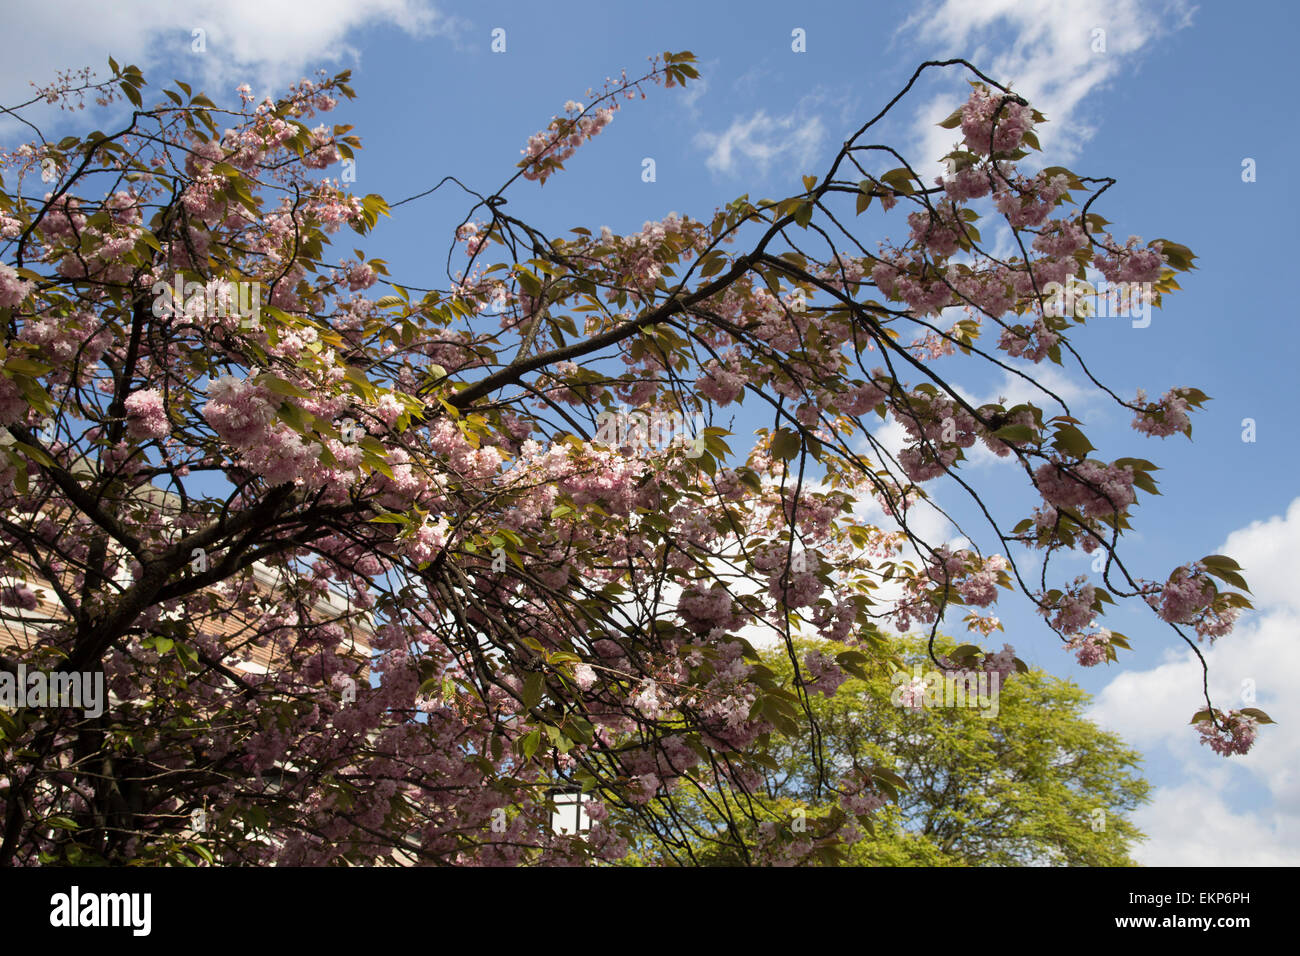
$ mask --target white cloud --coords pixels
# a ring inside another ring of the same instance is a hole
[[[702,76],[693,81],[681,98],[681,104],[693,115],[697,115],[699,111],[697,106],[698,102],[708,90],[709,85],[706,79]]]
[[[1294,544],[1300,537],[1300,497],[1292,502],[1286,513],[1233,532],[1219,549],[1247,567],[1258,613],[1212,647],[1202,647],[1208,665],[1211,698],[1220,709],[1259,706],[1278,723],[1263,727],[1251,753],[1224,759],[1201,745],[1187,721],[1200,706],[1201,665],[1189,651],[1169,651],[1159,667],[1120,674],[1098,695],[1089,716],[1145,751],[1163,750],[1178,763],[1180,783],[1156,788],[1152,803],[1135,815],[1135,823],[1148,834],[1148,841],[1134,852],[1139,862],[1150,865],[1295,865],[1300,862],[1300,739],[1288,731],[1300,720],[1300,701],[1292,691],[1293,674],[1300,673],[1300,645],[1294,638],[1300,627],[1300,610],[1290,582],[1295,573]],[[1256,809],[1245,811],[1231,809],[1232,797],[1250,801]],[[1257,698],[1252,702],[1244,696],[1250,687]]]
[[[1258,521],[1229,535],[1223,547],[1223,553],[1233,557],[1241,564],[1257,605],[1284,606],[1300,611],[1300,592],[1295,583],[1296,566],[1295,557],[1296,544],[1300,541],[1300,497],[1290,504],[1286,517],[1274,516],[1266,521]]]
[[[1070,158],[1095,131],[1080,109],[1085,98],[1132,66],[1138,54],[1163,35],[1189,25],[1193,9],[1183,0],[937,0],[924,5],[898,30],[936,48],[926,53],[963,57],[997,81],[1023,95],[1051,121],[1038,131],[1044,150],[1055,157]],[[926,162],[935,161],[952,147],[954,133],[934,126],[954,108],[952,95],[932,98],[919,112],[917,128]],[[958,96],[966,89],[953,84]],[[1104,40],[1104,50],[1097,50],[1098,40]]]
[[[825,135],[823,119],[800,106],[786,115],[772,116],[761,108],[746,118],[737,117],[723,133],[699,132],[696,137],[696,144],[710,152],[705,164],[713,171],[726,174],[735,173],[742,162],[756,167],[764,174],[775,162],[782,161],[806,168],[815,160]]]
[[[0,103],[20,102],[30,96],[29,80],[44,86],[54,79],[55,70],[91,67],[100,79],[108,75],[107,57],[142,67],[153,91],[172,76],[154,74],[171,68],[184,69],[197,82],[200,78],[211,94],[226,93],[246,81],[261,95],[320,69],[353,65],[360,54],[347,40],[359,28],[387,24],[417,37],[453,33],[463,24],[458,19],[441,16],[428,0],[145,0],[135,0],[128,6],[96,0],[61,0],[57,2],[14,4],[5,10],[7,34],[25,42],[8,44],[0,73]],[[203,30],[204,53],[192,50],[194,30]]]
[[[1201,781],[1173,788],[1160,788],[1155,802],[1133,813],[1133,823],[1148,836],[1147,843],[1134,854],[1141,864],[1149,866],[1295,866],[1300,860],[1296,847],[1300,840],[1296,817],[1273,812],[1234,813],[1211,787]]]

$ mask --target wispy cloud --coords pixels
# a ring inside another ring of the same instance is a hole
[[[1195,9],[1184,0],[934,0],[925,4],[899,28],[899,36],[928,44],[927,55],[963,56],[1000,83],[1009,84],[1050,118],[1039,134],[1044,150],[1060,158],[1070,159],[1095,130],[1082,106],[1088,95],[1133,68],[1139,57],[1161,37],[1189,25]],[[949,113],[966,87],[954,85],[954,95],[936,97],[918,112],[917,127],[925,162],[935,161],[950,149],[954,134],[933,125]]]
[[[789,113],[774,116],[761,108],[746,117],[736,117],[722,133],[704,131],[697,134],[696,144],[709,152],[705,165],[714,172],[731,175],[741,172],[746,167],[757,168],[760,174],[766,174],[776,163],[807,168],[817,158],[826,134],[822,117],[801,105]]]
[[[30,42],[8,44],[0,72],[0,102],[11,103],[25,99],[32,93],[28,82],[49,83],[58,69],[93,68],[101,78],[107,74],[107,57],[138,65],[143,69],[184,67],[189,76],[217,94],[246,81],[261,95],[321,68],[344,67],[359,60],[359,50],[348,41],[361,28],[386,24],[413,36],[455,35],[464,22],[444,16],[427,0],[133,0],[129,7],[95,0],[66,0],[56,3],[13,4],[5,11],[6,29],[10,36],[28,38]]]

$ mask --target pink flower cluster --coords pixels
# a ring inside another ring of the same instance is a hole
[[[38,605],[37,595],[26,584],[19,582],[10,582],[0,585],[0,606],[18,608],[25,611],[34,611]]]
[[[224,375],[210,385],[202,415],[215,432],[238,452],[245,465],[272,485],[302,481],[317,488],[328,481],[343,482],[350,476],[345,472],[328,472],[319,465],[322,447],[318,442],[304,441],[301,435],[285,423],[274,422],[280,404],[265,387]],[[329,449],[345,468],[356,463],[361,455],[354,445],[330,440]],[[389,463],[398,479],[409,473],[410,466],[393,455]]]
[[[1039,604],[1038,613],[1048,618],[1050,626],[1059,633],[1064,634],[1079,632],[1090,626],[1096,613],[1094,606],[1096,599],[1096,588],[1089,583],[1087,577],[1081,575],[1067,588],[1054,605],[1047,603]]]
[[[629,704],[634,708],[644,717],[652,720],[660,718],[668,708],[668,703],[665,699],[657,682],[652,679],[644,679],[637,693],[629,699]]]
[[[1187,388],[1174,388],[1166,392],[1156,403],[1148,404],[1144,390],[1139,389],[1134,403],[1143,406],[1143,410],[1136,414],[1132,423],[1133,428],[1150,436],[1166,437],[1176,432],[1182,432],[1190,436],[1191,427],[1188,412]]]
[[[970,151],[980,155],[1011,152],[1020,147],[1024,136],[1033,126],[1033,116],[1030,108],[1010,100],[1005,94],[992,92],[984,85],[976,85],[962,110],[961,127],[965,142]]]
[[[222,376],[210,384],[208,391],[208,401],[203,410],[203,416],[222,439],[239,449],[251,448],[261,441],[274,418],[278,404],[267,389],[230,376]]]
[[[32,282],[20,279],[15,269],[0,262],[0,307],[11,308],[15,307],[29,295],[34,287]]]
[[[1009,566],[1002,555],[993,555],[983,558],[974,552],[964,549],[952,552],[945,546],[939,546],[931,559],[928,575],[931,580],[938,584],[949,583],[957,589],[964,603],[985,608],[995,600],[999,574]]]
[[[1196,727],[1200,735],[1202,744],[1210,746],[1214,752],[1223,756],[1244,755],[1251,749],[1258,732],[1258,721],[1252,716],[1232,710],[1221,716],[1224,727],[1219,727],[1209,720],[1198,722]]]
[[[1123,247],[1115,246],[1108,236],[1104,234],[1095,238],[1108,251],[1097,253],[1092,260],[1094,265],[1110,283],[1144,283],[1158,281],[1164,268],[1163,244],[1157,241],[1147,248],[1137,249],[1140,238],[1132,235]]]
[[[1034,472],[1035,483],[1045,501],[1055,508],[1074,508],[1081,516],[1094,518],[1121,513],[1137,500],[1133,485],[1134,476],[1131,468],[1101,464],[1090,459],[1067,467],[1063,462],[1046,462]]]
[[[303,166],[313,169],[324,169],[341,159],[338,147],[329,128],[322,124],[311,131],[310,144],[301,161]]]
[[[962,168],[948,178],[936,177],[936,184],[943,187],[949,199],[958,202],[981,198],[989,194],[992,188],[989,174],[978,166],[972,165]]]
[[[696,388],[700,395],[721,407],[729,404],[737,399],[744,392],[747,382],[743,375],[731,371],[723,364],[711,358],[702,368],[703,374],[695,380]]]
[[[1194,624],[1200,638],[1209,637],[1213,640],[1230,632],[1240,612],[1238,608],[1220,603],[1218,589],[1200,564],[1192,564],[1177,568],[1162,587],[1149,586],[1146,601],[1164,621],[1176,624]]]
[[[707,630],[715,628],[730,629],[741,622],[741,617],[735,611],[733,599],[727,589],[721,584],[715,584],[706,590],[702,586],[694,585],[683,590],[678,603],[678,611],[690,626]]]
[[[475,222],[467,222],[458,227],[455,234],[455,241],[466,242],[466,254],[471,258],[477,255],[486,243],[486,235],[481,234],[482,224]]]
[[[170,432],[170,424],[161,391],[154,389],[147,389],[134,392],[128,396],[125,402],[128,435],[135,439],[144,441],[163,438]]]
[[[894,412],[896,418],[916,444],[902,450],[898,456],[899,464],[912,481],[919,482],[930,480],[943,474],[956,461],[960,450],[972,447],[977,439],[978,424],[968,411],[946,397],[928,395],[918,390],[911,394],[906,405],[896,405]]]
[[[997,675],[999,686],[1003,685],[1009,677],[1017,671],[1015,651],[1012,645],[1004,642],[1003,649],[997,652],[984,652],[982,661],[975,667],[976,671],[982,670],[990,676]],[[946,656],[940,656],[939,660],[946,676],[951,676],[953,672],[969,673],[973,670],[969,660],[954,661]]]
[[[577,148],[604,129],[612,119],[618,104],[598,110],[593,116],[582,115],[584,111],[580,104],[570,101],[566,106],[566,116],[554,118],[546,129],[531,136],[523,153],[524,178],[544,183],[560,164],[574,153]]]
[[[1012,326],[1003,330],[999,340],[999,347],[1007,351],[1009,355],[1026,359],[1037,364],[1051,354],[1051,350],[1060,340],[1059,334],[1050,330],[1042,318],[1037,318],[1032,326]]]
[[[886,804],[887,800],[883,794],[873,788],[865,786],[847,786],[838,798],[844,810],[851,814],[861,816],[872,813]]]
[[[954,302],[952,292],[943,281],[922,281],[917,279],[914,273],[920,273],[923,267],[919,259],[900,254],[888,261],[882,259],[872,267],[872,280],[883,293],[891,299],[905,301],[915,316],[937,315]]]
[[[872,410],[888,397],[888,391],[877,384],[884,378],[884,369],[873,369],[874,381],[849,387],[839,399],[840,409],[845,415],[860,416]]]
[[[35,317],[27,318],[18,336],[23,341],[39,346],[44,360],[54,366],[50,374],[51,381],[67,382],[74,360],[82,383],[88,382],[93,376],[95,367],[112,338],[112,333],[93,313],[83,311],[71,315]]]
[[[1110,641],[1111,632],[1104,628],[1099,628],[1096,632],[1088,634],[1077,634],[1065,644],[1066,649],[1076,653],[1076,658],[1079,664],[1086,667],[1094,666],[1107,660]]]
[[[809,673],[807,687],[810,692],[820,692],[829,697],[834,695],[838,688],[847,678],[846,673],[840,669],[834,660],[820,650],[811,650],[805,655],[804,664]]]
[[[995,199],[996,208],[1005,216],[1009,224],[1016,229],[1041,227],[1061,198],[1068,190],[1068,181],[1062,174],[1048,178],[1041,172],[1031,180],[1020,178],[999,180]]]
[[[990,654],[986,653],[981,668],[991,675],[998,674],[1000,682],[1003,682],[1016,671],[1015,656],[1014,648],[1009,644],[1004,643],[1003,650]]]
[[[30,407],[12,379],[0,373],[0,425],[25,422]]]
[[[917,212],[909,214],[908,219],[912,240],[925,247],[936,260],[946,259],[958,250],[962,229],[951,200],[940,203],[935,212]]]

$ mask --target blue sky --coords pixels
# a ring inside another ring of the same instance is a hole
[[[1298,220],[1291,168],[1298,149],[1290,62],[1299,18],[1289,2],[1169,3],[1118,0],[829,3],[470,3],[374,0],[199,3],[139,0],[128,18],[90,0],[23,5],[7,15],[16,43],[0,68],[0,103],[25,100],[28,80],[48,83],[55,68],[103,67],[108,54],[143,67],[154,88],[177,76],[227,102],[241,81],[265,94],[317,69],[352,68],[359,99],[335,113],[363,138],[355,188],[396,200],[422,191],[449,173],[485,195],[509,179],[529,135],[607,76],[640,75],[650,54],[690,49],[697,55],[703,81],[685,91],[650,87],[543,187],[520,180],[508,192],[510,212],[557,235],[576,225],[628,232],[673,210],[701,218],[742,193],[773,198],[798,190],[800,174],[820,172],[843,138],[881,108],[923,59],[963,56],[1025,95],[1051,120],[1041,131],[1045,163],[1119,180],[1098,205],[1114,236],[1168,237],[1193,249],[1198,265],[1145,329],[1118,318],[1091,322],[1074,340],[1099,378],[1124,397],[1194,384],[1215,399],[1194,420],[1194,440],[1142,438],[1120,410],[1088,396],[1076,369],[1060,370],[1058,379],[1105,457],[1138,456],[1160,464],[1161,497],[1143,496],[1127,551],[1139,574],[1153,579],[1205,553],[1229,552],[1245,566],[1259,608],[1210,653],[1216,704],[1239,707],[1243,679],[1255,680],[1259,705],[1281,723],[1265,729],[1253,754],[1226,760],[1199,746],[1187,722],[1196,707],[1199,679],[1173,634],[1137,605],[1107,622],[1133,639],[1135,652],[1109,668],[1079,669],[1022,600],[999,611],[1020,657],[1078,682],[1098,696],[1094,716],[1143,751],[1157,795],[1136,821],[1151,836],[1136,857],[1150,864],[1294,864],[1300,862],[1300,711],[1288,681],[1300,668],[1300,597],[1290,584],[1300,532],[1295,416],[1278,398],[1300,352],[1288,282],[1268,279]],[[413,286],[443,285],[449,233],[470,205],[451,188],[402,207],[364,246]],[[920,84],[878,136],[917,162],[935,160],[953,136],[933,126],[964,98],[964,79],[952,69]],[[1022,491],[991,466],[979,475],[1004,515],[1023,510]],[[951,372],[971,394],[991,399],[1003,384],[993,377],[966,377],[958,364]],[[896,217],[864,235],[904,237],[906,225]],[[1090,570],[1081,559],[1056,566],[1056,583]],[[791,50],[794,29],[806,31],[806,53]],[[495,28],[505,29],[505,53],[490,50]],[[205,30],[206,52],[192,52],[194,29]],[[16,145],[16,129],[0,121],[4,146]],[[1256,442],[1241,440],[1245,418],[1255,420]],[[45,132],[63,135],[66,120],[52,115]],[[641,181],[645,158],[655,160],[655,182]],[[1241,178],[1245,158],[1255,160],[1256,182]]]

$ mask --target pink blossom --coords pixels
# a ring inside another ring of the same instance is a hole
[[[1230,709],[1221,719],[1224,727],[1219,727],[1209,720],[1198,722],[1196,727],[1200,734],[1202,744],[1210,746],[1215,753],[1225,756],[1230,756],[1235,754],[1244,755],[1250,750],[1256,738],[1258,730],[1258,721],[1252,716]]]
[[[147,389],[135,392],[128,396],[125,402],[127,417],[127,431],[130,436],[138,440],[159,439],[170,433],[170,424],[161,392],[156,389]]]
[[[837,666],[834,660],[819,650],[811,650],[804,656],[804,664],[810,674],[807,686],[810,692],[820,692],[828,697],[833,696],[838,688],[847,678],[847,674]]]
[[[1155,404],[1147,404],[1144,390],[1139,389],[1134,402],[1144,409],[1136,414],[1132,423],[1133,428],[1148,435],[1162,437],[1181,431],[1190,437],[1191,429],[1188,413],[1187,389],[1177,388],[1168,391]]]
[[[1087,634],[1077,634],[1068,641],[1065,646],[1067,650],[1074,651],[1079,664],[1086,667],[1094,666],[1107,660],[1110,641],[1111,632],[1104,628],[1099,628],[1095,633]]]
[[[936,179],[936,183],[944,188],[948,198],[956,202],[981,198],[989,194],[991,187],[988,173],[974,165],[965,167],[946,179],[942,177]]]
[[[574,667],[574,677],[576,682],[581,689],[586,690],[590,689],[596,683],[596,673],[590,666],[584,663],[580,663]]]
[[[1034,473],[1035,482],[1044,499],[1055,508],[1073,508],[1085,517],[1098,517],[1122,512],[1136,500],[1133,484],[1134,476],[1131,468],[1103,464],[1089,460],[1068,466],[1061,462],[1044,463]]]
[[[1000,92],[994,93],[980,84],[974,88],[970,97],[962,109],[961,128],[967,147],[973,152],[983,155],[1012,152],[1020,146],[1024,135],[1032,126],[1032,114],[1029,108],[1010,100],[1008,96]]]
[[[0,586],[0,606],[13,607],[26,611],[35,611],[38,605],[38,599],[35,593],[26,584],[9,582]]]
[[[1139,238],[1131,235],[1123,247],[1115,246],[1107,235],[1096,237],[1106,251],[1098,252],[1093,259],[1093,264],[1110,283],[1156,282],[1164,270],[1163,244],[1159,242],[1153,243],[1150,248],[1138,249]]]
[[[34,287],[32,282],[20,279],[16,270],[0,262],[0,307],[13,308],[19,305],[32,291]]]

